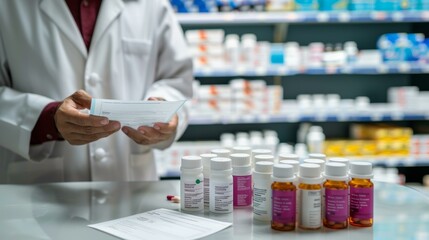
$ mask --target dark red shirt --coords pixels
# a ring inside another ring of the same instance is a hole
[[[88,50],[89,50],[98,14],[102,0],[65,0],[78,28],[81,32],[82,38]],[[60,106],[61,102],[54,102],[47,105],[42,111],[35,126],[32,131],[30,145],[41,144],[48,141],[63,140],[56,127],[54,116],[57,109]]]

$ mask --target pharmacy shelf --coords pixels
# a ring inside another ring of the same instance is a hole
[[[424,157],[409,156],[399,157],[394,157],[372,156],[361,156],[359,157],[351,157],[350,160],[353,161],[361,161],[359,160],[372,162],[375,166],[388,167],[406,167],[425,166],[429,166],[429,160],[428,156]]]
[[[314,11],[316,12],[241,12],[219,13],[182,13],[178,14],[178,20],[183,25],[211,25],[220,24],[224,25],[235,24],[264,24],[287,23],[338,23],[361,22],[429,22],[429,11],[396,11],[392,12],[376,11],[350,11],[328,12]]]
[[[387,74],[422,74],[429,73],[429,65],[421,63],[391,63],[387,64],[381,64],[377,66],[370,66],[350,65],[338,67],[339,66],[323,67],[319,67],[303,68],[299,69],[295,68],[289,68],[283,65],[275,66],[271,66],[267,68],[245,69],[247,68],[225,69],[218,70],[212,69],[199,69],[195,70],[194,75],[196,77],[226,77],[249,76],[289,76],[302,74],[303,75],[322,75],[345,74],[364,74],[368,75]]]
[[[288,113],[273,115],[238,115],[216,116],[213,113],[212,116],[199,116],[191,115],[189,122],[190,125],[233,124],[248,124],[271,123],[284,123],[307,122],[366,122],[383,121],[387,122],[392,121],[420,121],[429,120],[429,113],[404,113],[400,112],[392,113],[382,113],[372,112],[360,114],[346,113],[319,113],[315,114],[298,114]]]

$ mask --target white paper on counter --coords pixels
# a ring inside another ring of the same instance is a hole
[[[159,209],[131,216],[88,226],[126,240],[169,240],[174,239],[187,240],[198,239],[213,234],[226,228],[233,224],[192,215],[172,210],[164,209]]]
[[[140,126],[153,126],[154,123],[159,122],[168,123],[174,115],[182,106],[185,102],[185,100],[177,101],[126,101],[102,99],[98,99],[92,98],[91,105],[90,114],[93,115],[106,117],[110,120],[119,121],[123,125],[137,128]]]

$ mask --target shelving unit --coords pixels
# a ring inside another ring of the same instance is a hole
[[[309,122],[378,122],[409,121],[422,121],[429,120],[429,114],[417,113],[406,113],[402,112],[392,113],[379,113],[375,113],[355,114],[327,114],[323,113],[315,114],[293,114],[287,113],[272,115],[246,115],[210,116],[191,116],[189,122],[190,125],[199,125],[222,124],[224,125],[229,124],[256,124],[261,123],[265,124],[270,123],[286,123]]]
[[[224,28],[226,34],[233,33],[241,35],[245,33],[255,33],[259,40],[273,42],[285,42],[294,41],[304,46],[312,42],[335,43],[349,41],[356,41],[359,49],[375,49],[378,37],[385,33],[398,32],[420,32],[429,37],[429,11],[365,12],[344,11],[340,12],[249,12],[178,14],[178,18],[184,29]],[[343,66],[293,69],[282,65],[265,68],[247,69],[243,67],[219,69],[195,69],[194,76],[203,84],[225,84],[232,78],[264,79],[270,84],[281,84],[285,90],[284,99],[295,99],[300,94],[321,94],[338,93],[343,98],[354,98],[358,96],[368,96],[372,103],[387,103],[387,88],[394,86],[418,86],[421,91],[429,91],[429,64],[421,63],[385,63],[378,65],[347,65]],[[270,129],[277,130],[281,142],[295,143],[296,131],[300,122],[309,122],[323,126],[327,137],[347,137],[349,124],[360,122],[387,122],[412,127],[418,133],[429,133],[429,106],[427,111],[398,110],[381,112],[373,111],[363,113],[358,111],[340,112],[313,112],[304,114],[291,110],[274,115],[241,115],[231,114],[219,116],[209,115],[191,115],[189,131],[185,132],[182,141],[192,141],[219,140],[220,133]],[[372,158],[364,157],[378,166],[397,167],[406,172],[410,169],[429,166],[429,158],[400,157],[376,157]]]
[[[424,74],[429,73],[429,64],[421,63],[405,63],[399,63],[383,64],[376,66],[361,66],[351,65],[338,67],[334,66],[330,67],[325,67],[301,69],[292,69],[282,65],[276,66],[271,66],[268,68],[262,68],[251,70],[243,68],[214,70],[210,69],[199,69],[194,72],[194,77],[232,77],[245,76],[249,77],[272,76],[290,76],[302,74],[303,75],[321,75],[344,74],[363,74],[367,75],[388,74]]]
[[[314,12],[252,12],[210,13],[195,13],[179,14],[178,16],[179,22],[183,25],[207,25],[220,24],[225,25],[248,24],[265,24],[288,23],[338,23],[361,22],[371,23],[374,22],[427,22],[429,19],[429,11],[408,11],[394,12],[372,11],[365,12],[355,11],[321,12],[316,11]]]

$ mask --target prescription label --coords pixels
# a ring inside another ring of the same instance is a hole
[[[373,218],[373,188],[359,188],[351,187],[350,190],[350,216],[353,218],[364,219],[368,219]]]
[[[346,221],[348,217],[348,191],[347,189],[343,190],[331,189],[325,189],[325,202],[324,206],[325,218],[329,221],[339,222]]]
[[[273,190],[272,195],[272,220],[279,223],[289,224],[290,223],[295,223],[296,213],[296,191]]]
[[[184,209],[191,210],[196,210],[201,209],[202,203],[203,205],[204,196],[203,181],[199,179],[194,180],[196,181],[188,181],[184,182],[182,186],[184,191],[184,199],[181,200],[184,201]]]
[[[233,176],[233,180],[234,184],[233,189],[233,200],[234,206],[250,206],[252,203],[252,176],[250,175],[248,176]]]
[[[300,197],[299,201],[300,205],[299,210],[300,215],[299,216],[299,225],[306,228],[317,228],[321,227],[321,190],[300,190]]]

